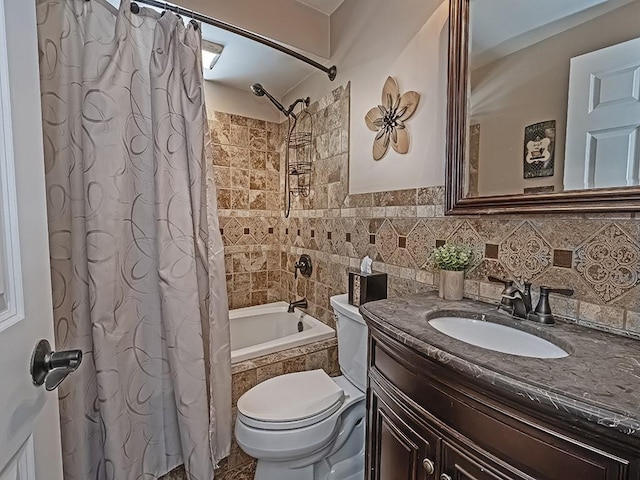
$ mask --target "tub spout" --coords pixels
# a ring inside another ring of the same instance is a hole
[[[302,298],[302,299],[295,301],[290,301],[288,309],[288,313],[294,313],[294,310],[296,307],[305,309],[308,308],[308,302],[306,298]]]

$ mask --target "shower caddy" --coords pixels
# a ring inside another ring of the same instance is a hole
[[[310,193],[312,168],[313,140],[313,120],[311,115],[305,107],[297,116],[290,128],[287,143],[286,161],[289,190],[289,197],[294,196],[308,197]],[[291,197],[288,201],[290,207]]]

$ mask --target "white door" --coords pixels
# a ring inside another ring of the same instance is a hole
[[[0,0],[0,480],[60,480],[62,476],[57,394],[33,385],[30,375],[30,358],[37,341],[43,337],[53,344],[53,327],[46,222],[46,210],[38,67],[35,0]]]
[[[640,173],[640,94],[640,38],[639,38],[570,59],[570,70],[564,181],[565,190],[638,185]]]

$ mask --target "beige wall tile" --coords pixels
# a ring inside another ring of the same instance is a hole
[[[626,329],[633,332],[640,333],[640,312],[636,312],[628,311],[626,315]]]
[[[257,373],[255,369],[235,374],[232,379],[232,404],[235,406],[239,397],[241,396],[254,386],[257,384]]]
[[[266,380],[274,377],[283,374],[284,372],[283,362],[278,362],[272,364],[257,368],[256,370],[257,378],[257,383],[260,383]]]
[[[580,302],[579,307],[579,318],[593,323],[606,325],[611,327],[622,328],[624,327],[624,311],[621,309],[600,305],[583,302]]]
[[[318,352],[314,352],[307,355],[305,360],[306,370],[322,369],[329,372],[329,359],[327,350],[323,350]]]

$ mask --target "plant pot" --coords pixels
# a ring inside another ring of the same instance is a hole
[[[439,295],[440,298],[448,300],[462,300],[464,289],[464,270],[456,271],[440,270]]]

